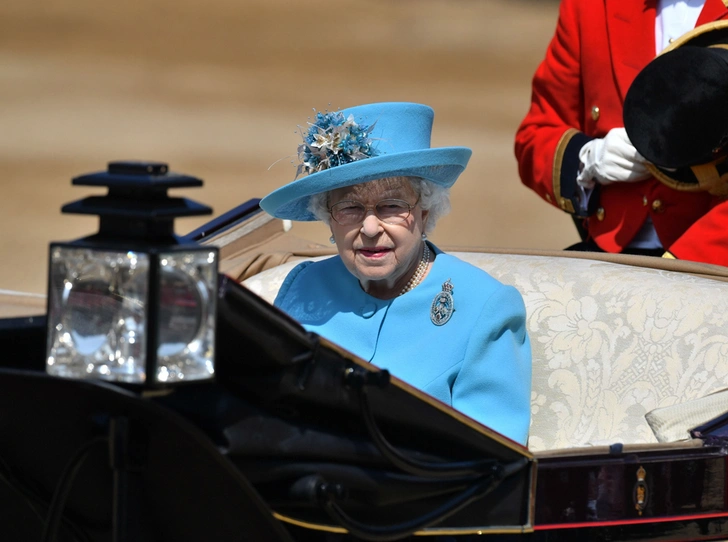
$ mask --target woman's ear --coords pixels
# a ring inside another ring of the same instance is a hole
[[[425,232],[428,219],[429,219],[429,210],[422,210],[421,212],[422,228],[423,232]]]

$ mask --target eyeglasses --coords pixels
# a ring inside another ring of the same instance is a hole
[[[339,224],[343,226],[349,226],[358,224],[364,221],[369,210],[373,210],[377,218],[381,221],[387,224],[398,224],[403,222],[410,216],[412,208],[416,206],[420,198],[412,205],[405,201],[398,199],[386,199],[379,202],[373,206],[366,206],[360,202],[352,200],[344,200],[335,204],[328,209],[333,219]]]

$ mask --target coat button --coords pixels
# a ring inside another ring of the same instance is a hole
[[[642,199],[643,206],[647,206],[648,204],[648,200],[646,196],[643,196],[643,201]]]
[[[597,121],[599,119],[600,115],[600,109],[598,106],[594,105],[591,109],[591,117],[593,121]]]
[[[664,211],[663,204],[660,199],[657,199],[652,202],[652,210],[657,213],[660,213]]]
[[[605,211],[603,207],[599,207],[596,212],[596,216],[599,221],[603,221],[605,217]]]

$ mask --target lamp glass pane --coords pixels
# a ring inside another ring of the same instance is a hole
[[[118,382],[140,383],[145,381],[146,323],[146,303],[148,292],[149,256],[143,253],[131,252],[100,251],[77,247],[56,245],[52,247],[50,259],[47,374],[70,378],[96,378]]]
[[[188,252],[173,252],[159,255],[160,273],[159,335],[157,359],[157,381],[162,382],[173,382],[208,379],[214,375],[214,358],[217,274],[217,253],[208,249]]]

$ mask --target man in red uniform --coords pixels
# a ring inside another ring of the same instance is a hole
[[[728,266],[728,200],[705,192],[677,191],[650,176],[643,159],[630,142],[623,127],[623,104],[628,88],[638,73],[670,42],[695,26],[728,17],[728,0],[562,0],[556,33],[534,77],[531,107],[516,134],[515,150],[522,181],[548,202],[577,217],[584,217],[585,240],[582,249],[659,255]]]

